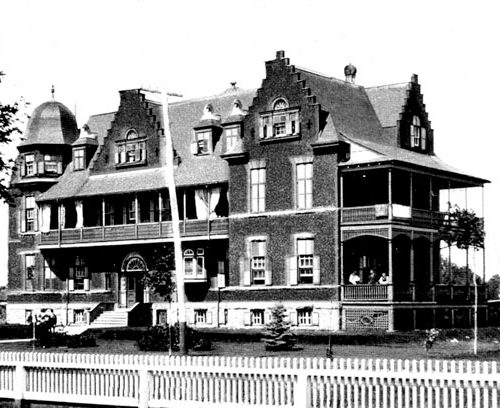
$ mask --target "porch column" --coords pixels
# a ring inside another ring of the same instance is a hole
[[[391,220],[392,220],[392,171],[389,167],[388,172],[388,204],[389,202],[388,211],[388,219]]]
[[[429,255],[430,279],[430,283],[433,284],[434,280],[434,275],[433,260],[434,238],[433,233],[431,233],[430,238],[430,242],[429,249],[430,253]]]
[[[137,193],[135,193],[134,200],[135,218],[135,222],[136,224],[139,223],[139,213],[138,202]]]
[[[388,248],[388,273],[390,285],[388,285],[388,300],[392,300],[394,299],[393,294],[394,285],[393,268],[393,250],[392,243],[393,245],[392,238],[392,230],[390,227],[389,231]]]
[[[102,201],[102,225],[104,228],[105,224],[105,200],[103,196]]]
[[[415,263],[414,254],[414,233],[415,232],[411,231],[410,244],[410,277],[411,293],[412,301],[415,301],[416,297],[415,288],[415,278],[414,261]]]
[[[76,202],[75,200],[75,210],[77,219],[76,222],[75,228],[82,228],[84,224],[83,213],[83,203],[81,200],[77,200]]]
[[[341,241],[340,246],[340,285],[344,286],[344,243],[345,242]]]
[[[344,178],[342,173],[340,176],[340,218],[341,223],[343,220],[343,216],[344,198]]]
[[[409,185],[410,189],[410,209],[413,208],[413,173],[410,172],[410,181]]]
[[[158,220],[159,218],[159,223],[163,222],[162,221],[162,208],[163,204],[162,200],[161,191],[159,191],[158,194],[158,199],[159,211],[159,215]]]
[[[433,177],[429,176],[429,210],[432,211],[432,198],[433,194],[432,185],[432,178]],[[431,216],[432,218],[432,215]]]
[[[485,259],[486,261],[485,254],[485,247],[484,242],[483,240],[482,257],[483,265],[482,270],[483,268],[482,278],[482,282],[484,286],[485,283],[485,276],[486,268]],[[483,220],[483,226],[484,224],[485,217],[484,204],[484,184],[482,184],[481,187],[481,213]]]

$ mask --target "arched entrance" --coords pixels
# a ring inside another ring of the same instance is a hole
[[[141,281],[141,278],[144,272],[147,271],[147,267],[143,257],[136,253],[127,255],[122,263],[122,267],[120,273],[119,307],[129,307],[138,302],[143,302],[144,298],[144,288]]]

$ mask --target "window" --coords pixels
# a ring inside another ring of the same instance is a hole
[[[25,197],[25,214],[24,212],[25,226],[24,231],[28,232],[35,231],[35,227],[36,207],[35,200],[33,196],[29,196]]]
[[[55,283],[57,278],[53,271],[53,262],[46,259],[44,259],[44,290],[51,290],[55,289]]]
[[[312,208],[312,187],[313,167],[313,163],[300,163],[296,165],[296,204],[298,209],[307,209]]]
[[[126,205],[126,216],[127,224],[134,224],[136,221],[136,211],[135,198],[129,198],[129,199]]]
[[[226,141],[226,150],[229,150],[233,148],[237,142],[237,141],[240,137],[240,130],[239,126],[235,127],[230,127],[225,129]]]
[[[44,155],[44,165],[43,169],[41,169],[40,173],[51,174],[58,174],[62,173],[62,165],[61,156],[57,155],[46,155],[48,154]]]
[[[138,133],[133,129],[128,131],[126,136],[126,140],[117,143],[117,151],[115,155],[115,162],[120,165],[127,164],[133,164],[144,163],[146,160],[146,141],[139,139]]]
[[[204,254],[204,249],[199,247],[196,251],[196,257],[194,250],[188,249],[184,251],[184,273],[186,278],[197,278],[201,279],[206,278],[206,273],[204,263],[205,259]]]
[[[280,98],[273,103],[273,112],[266,112],[261,114],[260,131],[260,138],[263,139],[276,138],[295,135],[299,134],[300,123],[300,118],[298,109],[290,109],[287,101],[282,98]]]
[[[73,275],[74,283],[73,290],[82,290],[86,289],[85,286],[85,281],[88,277],[88,269],[85,265],[84,259],[78,255],[75,260],[75,264],[74,268],[70,268],[70,279],[71,277],[71,269],[73,269]]]
[[[74,170],[81,170],[85,169],[85,151],[82,147],[81,149],[75,149],[73,153],[74,155],[73,162],[74,166]]]
[[[86,316],[85,309],[75,309],[73,313],[74,318],[73,320],[74,324],[86,324]]]
[[[25,157],[25,175],[27,176],[31,176],[35,174],[35,158],[34,154],[27,154]]]
[[[193,312],[195,312],[195,324],[206,324],[207,322],[207,310],[205,309],[197,309]]]
[[[250,170],[250,181],[251,195],[250,199],[251,203],[251,212],[261,212],[265,210],[265,192],[266,172],[266,168],[254,168]]]
[[[297,241],[297,261],[298,277],[299,283],[306,284],[313,284],[313,277],[314,273],[313,269],[314,261],[314,240],[311,238],[298,238]]]
[[[414,115],[412,121],[410,132],[410,136],[411,138],[410,143],[411,147],[415,147],[420,148],[425,151],[426,147],[426,128],[421,125],[421,121],[418,116]]]
[[[251,321],[251,325],[263,325],[264,323],[264,310],[260,309],[252,309],[250,312]]]
[[[166,309],[157,309],[156,312],[156,323],[157,325],[166,326],[168,325],[168,314]]]
[[[112,284],[112,278],[110,273],[106,273],[104,277],[105,278],[104,285],[105,290],[111,290]]]
[[[297,323],[300,327],[302,325],[304,326],[308,326],[312,325],[312,311],[309,307],[304,309],[298,309],[297,312]]]
[[[196,134],[196,154],[199,155],[207,154],[210,152],[209,148],[209,144],[211,131],[209,130],[205,130],[203,131],[197,131]]]
[[[250,242],[250,247],[251,257],[250,261],[251,275],[251,283],[255,285],[264,285],[266,282],[266,240],[255,240]]]
[[[26,285],[25,286],[27,290],[29,290],[33,289],[33,282],[35,278],[35,255],[33,254],[26,254],[28,255],[24,255],[24,264],[25,270],[24,272]]]

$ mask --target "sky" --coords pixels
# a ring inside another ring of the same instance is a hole
[[[409,81],[413,73],[418,74],[435,139],[435,152],[447,163],[465,172],[492,181],[484,189],[486,233],[486,275],[491,276],[500,272],[500,231],[496,228],[500,223],[500,187],[497,120],[500,83],[497,77],[500,71],[498,10],[497,1],[375,1],[371,0],[345,1],[248,0],[238,1],[74,0],[0,0],[0,71],[7,73],[0,85],[0,102],[7,103],[24,98],[29,104],[27,115],[38,105],[50,99],[50,86],[55,85],[55,98],[76,113],[79,128],[93,114],[116,111],[119,101],[118,90],[142,87],[165,88],[188,97],[211,95],[224,91],[233,80],[242,88],[258,88],[265,74],[264,62],[274,59],[277,50],[284,50],[291,63],[342,79],[344,66],[351,62],[358,68],[356,83],[367,87]],[[0,285],[6,283],[7,235],[6,205],[0,207]],[[482,216],[481,191],[468,192],[467,205]],[[461,191],[453,195],[459,205],[465,206],[465,193]],[[16,154],[15,146],[1,147],[4,155]]]

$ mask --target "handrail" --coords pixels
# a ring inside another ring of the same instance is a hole
[[[88,323],[89,325],[94,321],[105,311],[109,311],[114,309],[114,303],[110,302],[101,302],[88,311]]]

